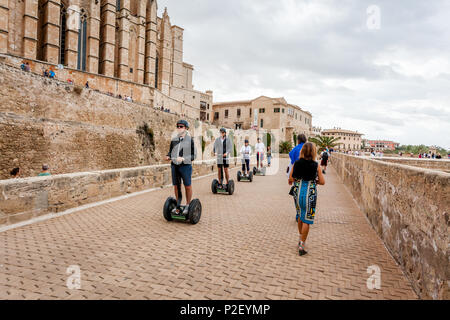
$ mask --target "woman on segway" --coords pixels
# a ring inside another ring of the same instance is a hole
[[[247,178],[249,176],[250,168],[250,163],[251,153],[252,151],[250,146],[249,145],[249,141],[247,140],[245,140],[245,145],[241,148],[240,152],[242,156],[242,171]]]
[[[196,153],[194,141],[188,133],[189,126],[188,122],[184,120],[177,121],[177,136],[172,139],[169,152],[167,155],[167,161],[171,161],[172,182],[174,187],[175,196],[178,202],[181,192],[178,188],[181,188],[181,179],[185,187],[186,197],[186,206],[184,209],[183,214],[187,214],[189,209],[193,194],[191,178],[192,178],[192,163],[195,159]]]

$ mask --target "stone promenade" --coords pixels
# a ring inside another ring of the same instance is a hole
[[[202,219],[198,225],[165,222],[162,213],[162,207],[166,198],[172,193],[172,189],[164,189],[84,210],[72,214],[0,233],[0,299],[418,299],[409,283],[370,226],[331,167],[326,177],[327,185],[319,187],[318,213],[307,243],[308,255],[300,257],[297,251],[298,234],[293,201],[288,194],[289,188],[284,170],[273,176],[256,177],[253,183],[237,183],[235,195],[212,195],[210,188],[212,177],[203,178],[194,182],[195,196],[201,199],[203,207]],[[381,267],[381,290],[368,290],[366,283],[368,277],[367,268],[374,265]],[[79,265],[81,273],[81,290],[70,290],[67,286],[67,267]],[[287,160],[282,160],[281,168],[286,168]]]

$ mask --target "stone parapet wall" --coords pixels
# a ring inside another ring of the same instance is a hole
[[[37,177],[21,179],[0,180],[0,227],[24,221],[50,213],[58,213],[72,208],[145,190],[171,185],[171,168],[168,164],[142,167],[102,171],[86,172],[43,177]],[[193,177],[197,177],[215,173],[216,161],[198,161],[193,164]],[[233,159],[230,164],[231,168],[241,165],[239,160]],[[161,203],[155,206],[162,206],[166,199],[161,199]]]
[[[424,299],[449,299],[449,281],[450,277],[449,254],[450,174],[443,172],[419,168],[367,158],[357,157],[334,153],[331,159],[332,164],[362,210],[394,258],[400,265],[419,296]]]

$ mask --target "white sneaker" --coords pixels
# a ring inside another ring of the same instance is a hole
[[[183,213],[185,215],[187,215],[189,211],[189,205],[188,205],[184,208]]]

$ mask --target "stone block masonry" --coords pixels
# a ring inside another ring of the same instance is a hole
[[[425,299],[441,299],[445,300],[450,298],[449,290],[450,268],[449,262],[450,190],[450,174],[435,170],[426,169],[367,158],[355,157],[342,154],[333,154],[331,161],[337,172],[372,225],[375,230],[384,242],[387,248],[406,274],[420,298]]]
[[[171,165],[157,165],[152,166],[68,174],[46,177],[37,177],[21,179],[0,180],[0,227],[24,221],[50,213],[56,213],[88,204],[154,188],[158,188],[171,184]],[[214,160],[194,162],[193,170],[193,177],[197,177],[215,173],[216,164]],[[233,158],[229,167],[239,166],[240,162]]]
[[[21,177],[29,177],[38,175],[43,163],[49,163],[51,174],[62,174],[154,165],[163,163],[179,116],[155,110],[149,105],[128,102],[108,96],[104,94],[25,72],[7,65],[0,63],[0,179],[10,179],[10,171],[15,167],[21,167]],[[218,133],[218,128],[191,118],[191,135],[196,136],[198,159],[209,159],[209,155],[202,158],[200,136],[206,136],[207,131],[212,133],[210,139],[206,139],[206,151]]]

